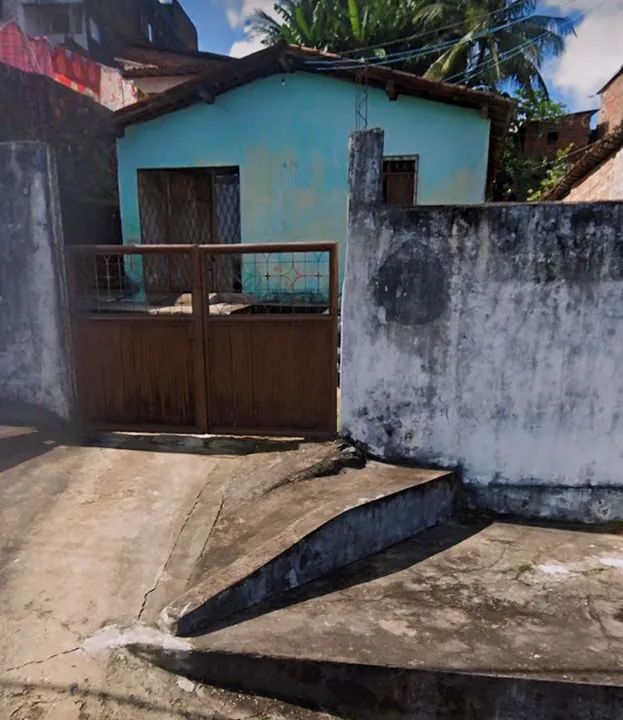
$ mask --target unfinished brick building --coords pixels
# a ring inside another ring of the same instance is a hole
[[[590,145],[547,196],[546,200],[562,200],[568,202],[615,200],[623,198],[623,66],[606,84],[599,92],[601,96],[601,106],[597,131],[597,140]]]

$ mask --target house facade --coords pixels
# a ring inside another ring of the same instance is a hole
[[[124,243],[183,243],[335,241],[345,244],[347,204],[347,142],[355,121],[355,103],[358,91],[355,73],[332,71],[317,63],[319,54],[290,48],[272,48],[223,66],[198,81],[187,83],[116,114],[122,134],[117,143],[122,224]],[[500,153],[511,104],[507,101],[487,94],[435,83],[381,67],[369,70],[367,93],[367,124],[384,128],[386,140],[384,193],[388,202],[396,204],[467,204],[484,202]]]

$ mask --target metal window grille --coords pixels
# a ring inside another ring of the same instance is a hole
[[[240,177],[238,168],[201,169],[148,170],[138,171],[141,229],[142,244],[229,244],[240,243],[241,236],[240,215]],[[162,288],[165,281],[171,281],[168,290],[182,292],[190,290],[179,283],[183,279],[170,270],[166,257],[151,255],[146,260],[151,280],[155,283],[154,288]],[[240,288],[240,261],[233,256],[219,256],[216,260],[216,272],[224,278],[224,282]]]
[[[139,200],[141,228],[141,239],[144,244],[224,244],[239,243],[241,238],[240,217],[240,176],[237,168],[202,169],[142,170],[138,173]]]

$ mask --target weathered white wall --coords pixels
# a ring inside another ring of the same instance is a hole
[[[428,464],[461,467],[463,479],[481,503],[499,510],[555,516],[566,499],[565,488],[623,488],[623,203],[422,207],[411,210],[384,208],[378,204],[378,172],[383,134],[373,132],[352,138],[349,231],[343,307],[342,390],[342,432],[385,459],[406,458]],[[623,513],[622,493],[615,500],[602,494],[598,499],[584,498],[600,518]],[[511,492],[515,488],[551,488],[535,504],[533,494]],[[577,513],[578,494],[571,515],[586,519],[586,512]]]
[[[2,229],[0,261],[0,408],[8,403],[24,403],[41,409],[66,421],[71,420],[74,398],[73,373],[63,251],[63,242],[54,159],[48,146],[34,142],[0,143],[0,225]]]

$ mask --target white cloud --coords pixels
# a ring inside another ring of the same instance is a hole
[[[567,14],[573,10],[581,11],[585,15],[576,28],[576,36],[568,37],[565,53],[559,58],[551,62],[546,69],[546,74],[556,87],[571,98],[572,109],[585,109],[597,105],[595,98],[591,98],[602,86],[623,64],[622,32],[623,28],[623,0],[548,0],[550,6],[559,8],[562,13]]]
[[[251,13],[256,10],[262,10],[273,15],[275,0],[224,0],[226,17],[231,28],[235,29],[244,27],[246,20]]]
[[[240,18],[240,14],[239,10],[233,7],[227,7],[225,10],[227,21],[231,28],[236,28],[239,26]]]
[[[240,58],[265,48],[259,37],[251,37],[244,40],[234,42],[229,51],[229,55],[233,57]]]

